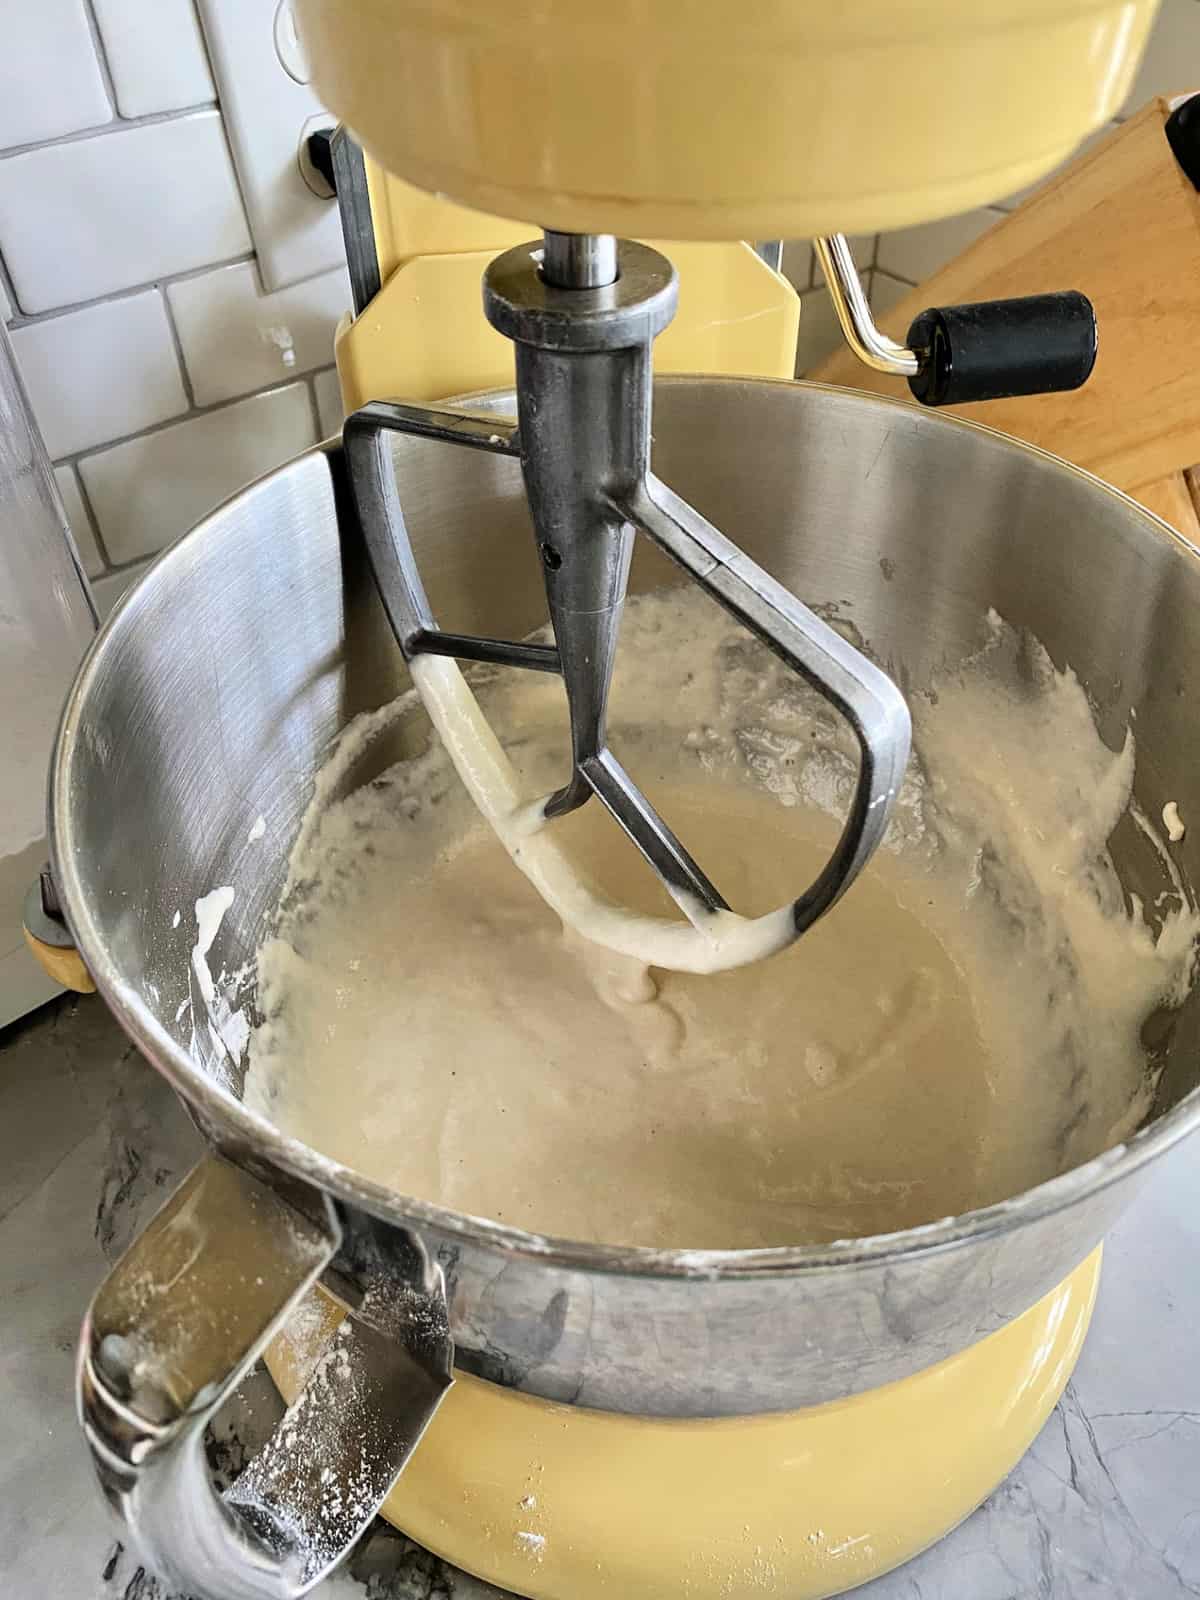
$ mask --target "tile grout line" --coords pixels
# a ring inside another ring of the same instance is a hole
[[[76,463],[65,461],[55,463],[55,466],[66,465],[73,478],[91,528],[104,569],[96,578],[88,581],[94,582],[106,575],[113,565],[100,526],[99,520],[83,479]]]
[[[146,565],[157,558],[168,546],[164,545],[160,548],[117,565],[110,565],[94,579],[88,580],[94,584],[108,578],[121,576]]]
[[[91,36],[93,46],[104,88],[114,119],[120,116],[118,107],[116,91],[105,44],[94,9],[93,0],[81,0],[82,7]]]
[[[216,95],[216,108],[219,114],[223,141],[246,228],[255,249],[254,259],[259,289],[263,289],[262,267],[258,257],[258,241],[241,162],[221,98],[222,80],[217,68],[216,54],[211,44],[208,25],[208,12],[204,5],[196,4],[195,12]]]
[[[324,437],[315,385],[315,371],[311,371],[305,375],[303,380],[308,391],[311,415],[314,431],[314,444],[320,444]]]
[[[109,121],[52,138],[9,147],[0,152],[0,168],[9,160],[34,153],[88,141],[97,141],[120,133],[182,120],[206,113],[221,115],[218,102],[214,100],[167,111],[150,113],[128,118],[116,116]]]
[[[224,122],[225,116],[224,110],[220,106],[220,85],[215,56],[210,44],[206,23],[205,7],[201,4],[196,2],[194,9],[196,24],[209,74],[214,90],[214,94]]]
[[[11,308],[12,315],[8,324],[9,327],[15,326],[20,316],[20,311],[14,285],[6,265],[2,251],[0,251],[0,290],[3,290]]]
[[[199,418],[227,409],[251,399],[259,398],[303,384],[309,374],[303,373],[249,392],[206,405],[196,405],[192,409],[128,434],[55,458],[54,464],[77,466],[120,446],[155,435]]]
[[[916,283],[885,267],[877,265],[871,270],[875,273],[882,273],[884,277],[910,288],[917,287]]]
[[[196,400],[192,382],[169,294],[161,282],[157,287],[157,292],[164,309],[170,336],[178,365],[189,413],[196,409]]]
[[[307,389],[315,442],[320,444],[322,436],[314,380],[318,373],[337,369],[328,365],[297,376],[282,384],[276,384],[206,406],[197,406],[187,412],[131,434],[57,458],[52,462],[53,468],[66,467],[73,473],[105,569],[88,581],[93,583],[144,565],[158,555],[165,546],[137,556],[126,562],[113,563],[103,536],[100,521],[88,491],[81,467],[83,463],[119,446],[154,435],[199,417],[230,408],[243,402],[301,385]]]
[[[14,315],[11,324],[13,328],[36,326],[66,315],[131,298],[136,295],[184,282],[236,265],[242,265],[255,260],[254,252],[244,252],[235,256],[187,269],[80,301],[68,303],[43,312]],[[5,275],[0,271],[0,280]]]

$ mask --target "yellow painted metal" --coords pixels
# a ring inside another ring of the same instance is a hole
[[[365,164],[374,235],[381,280],[385,284],[404,262],[419,255],[439,255],[478,251],[497,253],[532,236],[529,225],[473,210],[421,190],[386,171],[376,162],[367,157]]]
[[[337,331],[336,356],[344,403],[347,412],[372,399],[430,400],[477,389],[512,386],[514,379],[512,343],[494,331],[482,315],[480,282],[495,248],[454,254],[420,255],[399,265],[360,316]],[[662,245],[681,275],[679,312],[655,345],[655,370],[784,378],[792,377],[800,306],[796,290],[743,243]]]
[[[426,1547],[479,1577],[533,1600],[658,1600],[675,1593],[697,1600],[749,1594],[808,1600],[838,1594],[902,1563],[945,1534],[986,1497],[1026,1450],[1052,1410],[1076,1362],[1094,1305],[1100,1250],[1020,1318],[966,1350],[908,1379],[834,1403],[779,1416],[687,1422],[625,1417],[535,1400],[465,1375],[458,1377],[382,1513]],[[344,1312],[320,1290],[305,1315],[267,1351],[267,1366],[290,1403]]]
[[[24,940],[30,952],[49,978],[66,989],[81,994],[95,994],[95,984],[80,955],[74,947],[53,946],[36,937],[27,927],[23,927]]]
[[[1042,176],[1119,109],[1128,91],[1158,0],[760,0],[691,0],[684,6],[653,0],[512,0],[500,7],[470,0],[296,0],[296,13],[321,99],[350,124],[377,160],[419,187],[491,213],[564,230],[694,239],[795,237],[896,228],[1001,197]]]

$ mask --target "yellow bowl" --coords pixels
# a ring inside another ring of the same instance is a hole
[[[552,1404],[460,1374],[381,1511],[388,1520],[435,1553],[478,1577],[532,1600],[661,1600],[674,1593],[695,1600],[757,1595],[813,1600],[843,1592],[904,1562],[948,1532],[985,1498],[1025,1452],[1057,1401],[1079,1355],[1094,1303],[1101,1257],[1098,1249],[1053,1291],[1015,1321],[953,1357],[902,1381],[840,1401],[788,1414],[698,1422],[639,1418]],[[288,1403],[295,1398],[345,1311],[320,1289],[314,1299],[267,1351],[267,1367]]]

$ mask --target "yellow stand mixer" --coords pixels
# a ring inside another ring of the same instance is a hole
[[[509,644],[440,633],[395,526],[404,522],[385,464],[382,428],[522,454],[572,714],[574,776],[546,805],[547,817],[599,795],[697,923],[725,902],[604,749],[603,710],[616,624],[580,635],[579,615],[597,593],[618,617],[632,520],[822,685],[856,724],[864,757],[858,805],[825,881],[795,901],[784,942],[830,905],[875,847],[908,750],[903,706],[864,661],[847,661],[705,525],[646,472],[649,344],[670,317],[675,277],[661,255],[610,235],[659,233],[678,265],[689,318],[658,346],[657,369],[789,376],[798,307],[793,292],[742,243],[742,236],[813,237],[848,342],[868,364],[904,374],[927,403],[1076,386],[1090,371],[1092,327],[1078,296],[938,313],[902,347],[877,334],[839,232],[903,226],[997,197],[1042,175],[1121,104],[1155,5],[995,0],[985,7],[857,0],[835,9],[796,4],[589,7],[571,0],[492,11],[463,2],[300,0],[300,19],[319,89],[370,152],[356,175],[348,140],[338,190],[369,197],[371,263],[357,318],[339,332],[338,363],[346,408],[510,385],[515,340],[520,427],[415,407],[372,406],[347,435],[372,562],[406,657],[424,651],[538,666]],[[382,1512],[428,1548],[503,1587],[542,1600],[764,1592],[802,1600],[843,1592],[907,1559],[964,1518],[1021,1456],[1061,1394],[1085,1335],[1098,1277],[1098,1251],[1038,1304],[991,1336],[911,1378],[800,1412],[682,1422],[566,1408],[460,1374]],[[286,1398],[295,1399],[344,1312],[324,1294],[298,1335],[277,1338],[267,1360]],[[588,470],[618,489],[599,518],[570,496]],[[496,212],[547,229],[540,251]],[[583,562],[584,600],[557,576]],[[487,320],[471,311],[485,269]],[[590,540],[571,545],[573,527],[590,519]]]
[[[528,227],[472,211],[422,193],[365,157],[343,128],[332,141],[331,168],[342,210],[357,314],[337,330],[336,354],[344,407],[348,414],[370,401],[399,397],[418,402],[513,386],[513,346],[479,312],[480,281],[493,256],[524,241]],[[658,372],[704,372],[791,378],[800,306],[796,291],[747,244],[735,241],[715,244],[690,242],[669,247],[680,279],[680,309],[655,346],[655,367]]]
[[[685,911],[671,955],[712,967],[779,949],[833,905],[880,840],[908,751],[908,711],[895,685],[650,471],[651,349],[681,294],[698,342],[670,361],[784,373],[796,301],[740,239],[812,237],[852,348],[932,403],[1077,386],[1096,351],[1091,308],[1071,293],[925,313],[901,345],[876,331],[840,232],[903,226],[1013,191],[1045,173],[1122,102],[1156,6],[1150,0],[851,0],[833,9],[791,0],[584,3],[580,0],[297,0],[317,88],[363,144],[377,278],[338,347],[350,419],[342,446],[311,452],[247,491],[163,556],[100,636],[67,703],[52,780],[54,872],[71,929],[99,989],[145,1054],[184,1095],[213,1147],[99,1290],[83,1326],[78,1373],[81,1422],[105,1490],[150,1564],[180,1588],[218,1600],[296,1600],[335,1566],[377,1510],[450,1562],[532,1600],[839,1594],[906,1560],[967,1516],[1021,1456],[1061,1394],[1084,1339],[1119,1186],[1197,1121],[1177,1097],[1127,1147],[1001,1205],[882,1238],[744,1252],[647,1251],[546,1239],[391,1191],[305,1145],[244,1105],[235,1063],[184,1025],[192,990],[171,907],[227,883],[228,915],[204,949],[232,972],[253,955],[267,910],[237,805],[263,803],[274,821],[255,861],[295,832],[302,794],[368,675],[373,706],[407,683],[356,564],[362,544],[412,679],[453,657],[561,672],[571,708],[571,774],[539,807],[544,822],[592,798],[610,810]],[[833,702],[858,734],[860,773],[840,842],[815,882],[764,920],[741,922],[607,747],[605,706],[634,526]],[[1181,597],[1181,615],[1139,610],[1135,625],[1181,657],[1199,564],[1120,495],[997,436],[856,396],[762,383],[663,386],[660,417],[700,416],[703,430],[757,429],[749,472],[789,455],[764,560],[786,557],[786,506],[801,504],[790,444],[807,427],[806,478],[837,457],[821,492],[874,523],[891,516],[906,468],[855,476],[837,451],[919,440],[936,498],[987,473],[1005,510],[989,521],[1035,568],[1043,542],[1007,523],[1008,491],[1107,541],[1115,580],[1081,574],[1084,649],[1098,608],[1123,585]],[[419,570],[453,542],[451,577],[529,519],[537,539],[503,559],[541,569],[501,610],[509,638],[447,632],[430,608]],[[271,1338],[267,1361],[291,1407],[277,1434],[222,1497],[203,1463],[203,1426]],[[1174,783],[1189,726],[1172,696],[1147,698],[1138,733]],[[517,414],[431,405],[449,390],[508,382],[514,352]],[[448,330],[440,285],[475,280],[485,265],[485,313]],[[977,589],[956,569],[937,592],[986,611],[1002,540],[993,538]],[[424,483],[441,515],[408,533],[402,502]],[[554,644],[521,644],[545,592]],[[488,510],[486,530],[454,525],[468,493]],[[730,468],[691,462],[697,498]],[[196,722],[221,730],[221,760],[195,745]],[[399,179],[457,204],[423,211]],[[209,716],[181,713],[180,681],[200,694]],[[907,534],[924,538],[930,503],[914,499]]]

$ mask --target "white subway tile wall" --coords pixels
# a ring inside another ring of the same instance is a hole
[[[316,442],[312,399],[308,386],[297,383],[206,412],[82,458],[78,466],[106,548],[115,564],[124,564],[163,548],[238,489]]]
[[[149,564],[147,560],[108,574],[92,583],[92,595],[100,621],[104,621],[122,596],[145,570]]]
[[[272,293],[263,293],[255,263],[247,262],[173,283],[167,292],[197,404],[206,405],[295,377],[328,364],[338,319],[351,305],[349,281],[344,267]]]
[[[54,458],[66,457],[175,417],[189,408],[164,300],[157,290],[148,290],[12,329],[11,340],[48,450]]]
[[[1139,107],[1155,95],[1172,95],[1200,90],[1200,0],[1163,0],[1163,4],[1151,35],[1145,55],[1129,94],[1125,108],[1126,113]]]
[[[92,0],[121,117],[130,118],[200,106],[217,100],[202,32],[191,0]]]
[[[339,429],[341,407],[332,349],[333,328],[349,297],[329,241],[338,235],[332,204],[295,194],[291,167],[273,191],[269,154],[250,148],[242,126],[253,107],[255,61],[272,62],[275,0],[203,0],[212,34],[206,42],[193,0],[13,0],[5,9],[0,68],[0,319],[9,321],[24,374],[52,453],[69,520],[102,612],[107,612],[154,552],[240,485],[314,441]],[[979,211],[922,228],[852,240],[874,309],[880,313],[1023,197],[1010,195]],[[1165,0],[1148,55],[1129,97],[1127,113],[1155,94],[1200,89],[1200,0]],[[263,292],[272,270],[256,261],[241,188],[235,176],[211,66],[216,50],[240,103],[232,109],[254,215],[278,232],[290,275],[315,274],[276,293]],[[796,370],[809,371],[841,337],[807,240],[786,242],[784,269],[804,300]],[[272,81],[263,126],[282,138],[270,120],[278,106],[290,107],[289,89]]]
[[[104,561],[98,545],[92,521],[83,499],[76,469],[70,466],[55,467],[55,477],[77,551],[89,578],[96,578],[104,569]]]
[[[916,284],[929,276],[947,261],[960,254],[981,235],[1001,220],[1003,213],[991,208],[979,208],[933,222],[880,235],[877,248],[876,265],[894,277]]]
[[[214,109],[167,121],[122,128],[98,136],[43,147],[0,161],[0,245],[22,312],[40,312],[101,296],[249,252],[251,244],[220,117]]]
[[[0,149],[67,135],[109,121],[113,114],[94,47],[83,0],[18,0],[3,7],[3,45],[0,49]]]
[[[328,438],[340,431],[344,414],[340,386],[336,369],[332,367],[314,375],[313,384],[317,404],[319,425],[322,438]]]
[[[827,289],[822,286],[810,290],[801,297],[801,313],[797,346],[796,375],[803,376],[836,347],[841,337],[839,324]]]
[[[893,277],[886,272],[878,268],[872,273],[869,294],[869,299],[872,310],[876,317],[881,317],[910,291],[912,285]]]
[[[318,413],[335,432],[342,416],[332,364],[334,329],[351,296],[343,267],[329,272],[328,239],[300,269],[315,274],[275,295],[264,294],[195,0],[38,0],[7,7],[0,63],[0,320],[9,324],[17,359],[50,453],[72,533],[104,615],[155,552],[236,489],[316,441]],[[245,0],[270,39],[276,0]]]
[[[812,286],[812,250],[807,240],[788,240],[783,243],[781,271],[801,296]]]
[[[273,291],[315,272],[334,269],[344,258],[342,235],[335,209],[311,190],[299,171],[298,156],[302,132],[333,123],[309,85],[295,80],[308,74],[298,42],[293,49],[288,43],[287,9],[271,0],[198,0],[222,104],[264,285]],[[286,57],[290,70],[281,70],[280,61]]]

